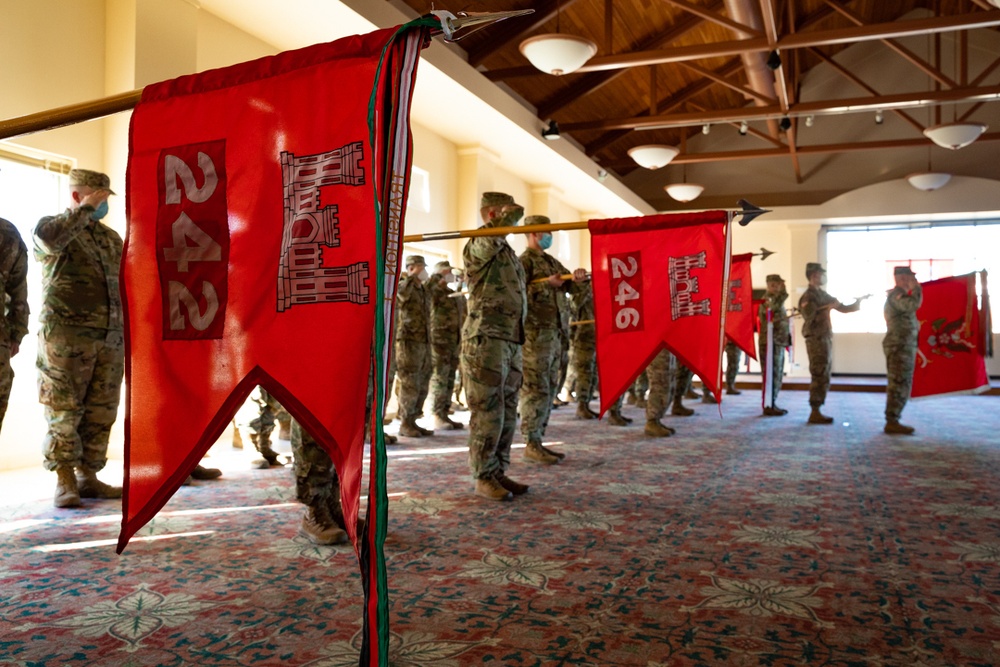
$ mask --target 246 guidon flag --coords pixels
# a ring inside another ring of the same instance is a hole
[[[664,346],[702,379],[718,399],[720,394],[726,293],[730,252],[729,213],[724,210],[590,221],[593,284],[601,406],[604,413],[627,388]]]
[[[386,527],[385,461],[381,408],[389,339],[385,323],[391,322],[411,158],[409,111],[419,53],[435,21],[421,20],[402,27],[377,31],[148,86],[132,116],[127,181],[127,234],[121,284],[126,311],[127,412],[123,520],[117,551],[164,505],[218,438],[255,385],[266,387],[331,456],[340,478],[344,515],[361,564],[366,601],[361,665],[386,665],[388,646],[386,580],[382,548]],[[363,469],[366,414],[373,431],[367,529],[356,535]],[[378,379],[372,396],[368,390],[371,375]]]
[[[976,292],[977,272],[922,283],[923,301],[916,314],[919,323],[917,356],[911,393],[912,397],[948,394],[980,393],[990,388],[985,362],[988,346],[982,325],[989,319],[981,317]],[[982,293],[986,294],[985,275]]]
[[[730,261],[725,329],[726,338],[754,359],[758,358],[754,342],[754,335],[757,310],[753,304],[752,289],[751,264],[753,252],[732,256]]]

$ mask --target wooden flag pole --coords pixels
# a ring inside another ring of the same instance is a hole
[[[447,240],[465,238],[502,236],[510,234],[521,234],[588,229],[588,221],[576,221],[576,222],[496,227],[486,227],[470,230],[460,230],[422,234],[405,235],[403,239],[404,243],[415,242]]]

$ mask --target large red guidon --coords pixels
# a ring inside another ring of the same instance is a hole
[[[589,227],[592,237],[592,264],[601,406],[602,413],[609,408],[664,346],[702,379],[718,399],[720,394],[725,311],[724,307],[729,255],[729,213],[724,210],[689,214],[672,214],[622,219],[590,220]]]
[[[391,322],[410,166],[409,108],[419,55],[427,30],[438,22],[423,20],[404,27],[344,39],[146,87],[132,117],[128,174],[128,231],[122,275],[127,322],[127,408],[124,513],[118,549],[162,507],[220,435],[255,384],[267,388],[329,453],[340,476],[344,514],[363,569],[366,606],[361,665],[387,664],[388,631],[383,544],[386,527],[385,458],[380,409],[372,409],[373,441],[367,530],[355,535],[363,468],[366,407],[381,406],[389,338],[383,323]],[[372,372],[377,378],[374,401],[366,396]]]
[[[751,264],[753,253],[745,253],[731,256],[728,283],[729,287],[726,313],[725,330],[726,338],[754,359],[758,358],[754,342],[754,335],[757,309],[753,301],[752,293]]]

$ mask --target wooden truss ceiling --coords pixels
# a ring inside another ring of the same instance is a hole
[[[506,86],[536,108],[540,121],[556,120],[563,135],[573,138],[594,160],[623,178],[637,168],[626,152],[639,144],[668,144],[682,148],[674,164],[706,163],[785,156],[798,184],[810,176],[800,165],[800,156],[927,145],[921,132],[931,118],[927,111],[917,111],[913,104],[933,106],[940,121],[942,106],[963,102],[960,119],[977,120],[977,112],[1000,95],[1000,57],[984,67],[969,68],[969,30],[984,30],[999,37],[1000,11],[987,0],[502,0],[472,4],[465,0],[404,0],[418,13],[441,8],[453,12],[534,9],[534,15],[505,21],[459,41],[470,62],[494,82]],[[846,107],[894,115],[912,128],[912,138],[887,141],[800,145],[795,136],[807,117],[844,113]],[[557,78],[537,71],[519,52],[518,45],[529,36],[557,31],[589,38],[598,45],[598,54],[578,72]],[[874,42],[911,65],[913,76],[909,92],[882,94],[864,75],[841,66],[834,57],[843,49],[860,42]],[[687,140],[701,131],[704,123],[739,126],[743,120],[752,121],[746,133],[759,139],[754,149],[705,153],[687,152]],[[801,80],[808,71],[824,62],[858,93],[849,99],[800,99]],[[898,40],[926,34],[928,57],[919,55]],[[943,68],[941,40],[946,33],[956,47]],[[777,50],[782,64],[776,71],[761,68],[770,53]],[[926,18],[898,20],[918,8]],[[988,132],[980,141],[1000,139],[1000,131]],[[783,117],[792,123],[786,130],[781,127]]]

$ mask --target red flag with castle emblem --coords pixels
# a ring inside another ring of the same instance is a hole
[[[752,292],[751,265],[753,252],[731,256],[728,282],[729,288],[725,326],[726,337],[753,359],[757,358],[756,346],[754,344],[754,335],[757,309],[753,303]]]
[[[672,214],[620,219],[592,220],[587,224],[592,235],[591,249],[601,406],[602,413],[610,407],[664,346],[702,379],[718,399],[721,383],[725,287],[728,274],[729,246],[729,213],[724,210],[686,214]]]
[[[985,364],[984,338],[981,334],[982,321],[976,294],[976,272],[922,283],[923,302],[916,314],[919,324],[917,357],[911,393],[912,397],[948,394],[978,393],[988,390],[990,386]]]
[[[148,86],[132,116],[127,186],[128,230],[122,276],[126,308],[127,380],[126,460],[122,526],[118,550],[163,506],[225,429],[251,390],[258,384],[270,391],[330,455],[340,478],[344,515],[361,564],[366,601],[361,665],[387,665],[388,640],[383,543],[386,527],[385,457],[380,408],[389,340],[383,323],[391,322],[411,153],[409,111],[418,58],[427,30],[438,23],[422,20],[399,29],[383,30]],[[355,527],[360,505],[366,410],[370,410],[373,437],[367,527],[359,536]],[[371,374],[380,379],[368,396]]]

